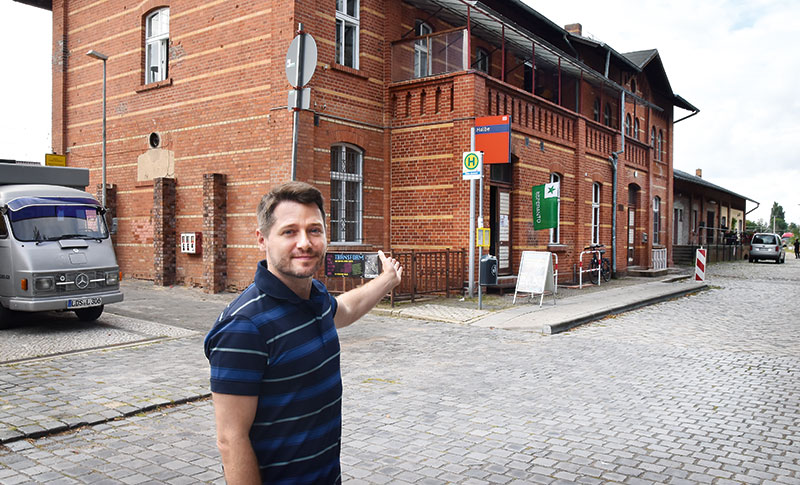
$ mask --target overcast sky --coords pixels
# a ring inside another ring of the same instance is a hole
[[[567,2],[524,0],[558,25],[581,22],[584,34],[592,36],[622,53],[657,48],[673,90],[701,110],[699,114],[675,125],[674,167],[692,174],[700,167],[706,180],[760,202],[760,206],[747,219],[767,219],[774,200],[783,206],[788,220],[800,223],[800,100],[796,86],[800,75],[800,56],[797,51],[800,28],[800,0],[649,0],[638,2],[615,0],[571,0]],[[0,158],[41,161],[51,147],[51,12],[5,0],[0,0],[0,39],[3,73],[0,77],[1,112],[0,123]],[[688,113],[676,109],[676,119]],[[756,206],[748,201],[748,210]]]

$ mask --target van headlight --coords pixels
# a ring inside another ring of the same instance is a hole
[[[52,291],[55,287],[55,281],[53,277],[36,277],[34,281],[34,286],[35,290],[40,291]]]
[[[108,286],[114,286],[119,284],[119,272],[113,271],[111,272],[106,272],[105,275],[105,284]]]

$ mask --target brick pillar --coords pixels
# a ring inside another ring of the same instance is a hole
[[[176,183],[174,179],[168,178],[155,178],[154,183],[154,194],[152,214],[154,232],[153,236],[154,248],[154,284],[162,286],[169,286],[175,284],[176,270],[176,247],[177,243],[176,234]]]
[[[106,184],[106,210],[107,208],[104,218],[110,233],[111,229],[112,218],[117,217],[117,184]],[[102,203],[102,184],[96,184],[96,193],[95,195],[96,199]],[[115,239],[113,236],[111,240]]]
[[[217,293],[223,291],[227,285],[227,260],[226,245],[227,223],[226,215],[227,211],[227,197],[226,175],[217,173],[208,173],[203,175],[203,227],[202,252],[204,275],[204,293]]]

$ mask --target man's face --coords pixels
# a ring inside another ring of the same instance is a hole
[[[281,280],[306,279],[312,277],[321,266],[326,249],[326,238],[324,221],[319,208],[315,205],[306,205],[291,201],[283,201],[278,204],[273,213],[274,223],[266,235],[257,230],[259,248],[265,252],[269,270]]]

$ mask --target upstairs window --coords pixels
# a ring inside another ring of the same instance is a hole
[[[415,77],[425,77],[430,74],[429,37],[425,37],[415,41],[414,48],[414,69]],[[415,32],[416,36],[426,36],[432,33],[432,27],[428,24],[420,20],[415,20]]]
[[[605,106],[603,115],[604,117],[603,123],[607,126],[610,127],[612,126],[612,112],[611,107],[609,103],[606,103]]]
[[[626,114],[625,123],[625,135],[629,137],[630,137],[632,133],[631,132],[632,127],[631,126],[631,118],[630,114]]]
[[[593,119],[594,121],[599,123],[600,121],[601,109],[601,103],[599,98],[595,98],[593,106]]]
[[[475,68],[478,70],[488,74],[489,73],[490,59],[489,53],[484,49],[480,47],[476,49],[476,55]]]
[[[331,167],[330,172],[331,182],[330,209],[331,229],[330,233],[331,243],[362,243],[362,227],[363,151],[351,145],[343,144],[331,147]]]
[[[634,127],[633,132],[634,130],[633,137],[637,140],[639,140],[640,125],[638,117],[634,119]]]
[[[358,62],[359,16],[359,0],[336,0],[336,55],[335,63],[356,69],[359,69]]]
[[[652,127],[651,131],[650,142],[650,146],[655,149],[656,147],[656,128],[654,127]]]
[[[153,12],[146,17],[145,50],[145,84],[157,82],[167,79],[168,73],[169,31],[169,8],[162,8]]]
[[[657,149],[657,159],[659,160],[664,160],[663,153],[664,155],[663,146],[664,139],[662,130],[658,130]]]

